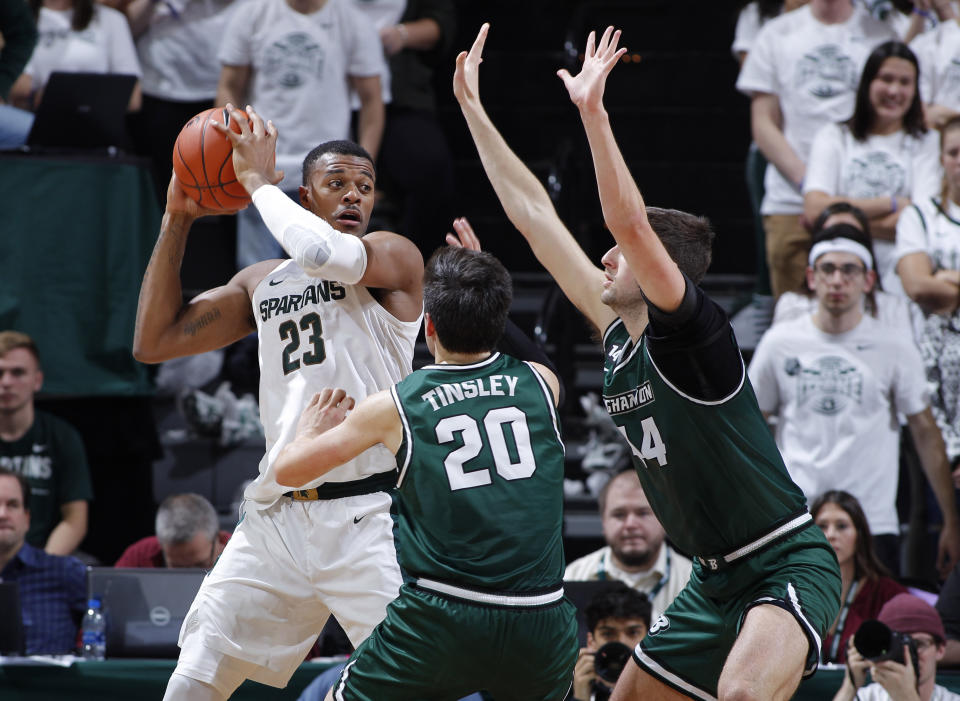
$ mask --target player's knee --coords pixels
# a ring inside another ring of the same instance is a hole
[[[163,701],[224,701],[227,697],[212,686],[178,673],[174,672],[171,676],[167,686]]]
[[[718,697],[719,701],[771,701],[768,699],[764,699],[757,687],[748,681],[744,680],[731,680],[725,683],[722,679],[718,689]]]

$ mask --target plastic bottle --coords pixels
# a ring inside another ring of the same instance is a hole
[[[105,660],[106,644],[106,620],[101,608],[101,601],[97,598],[91,598],[88,602],[88,608],[81,624],[82,638],[82,658],[89,660]]]

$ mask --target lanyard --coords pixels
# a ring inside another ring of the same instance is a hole
[[[859,580],[855,580],[851,585],[843,606],[838,616],[838,623],[831,644],[829,655],[824,661],[825,663],[837,660],[837,655],[839,644],[845,625],[846,620],[851,604],[855,597],[858,588]]]
[[[655,586],[648,591],[646,595],[651,602],[668,581],[670,576],[672,555],[671,550],[667,548],[665,557],[666,561],[665,571]],[[605,567],[605,563],[606,557],[602,557],[598,566],[596,577],[598,581],[603,581],[607,580],[607,573]]]

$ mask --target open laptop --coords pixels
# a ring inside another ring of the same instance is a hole
[[[177,641],[182,623],[205,575],[205,570],[189,568],[129,568],[89,567],[88,572],[88,596],[99,598],[107,620],[106,645],[106,657],[176,658],[179,652]]]
[[[53,72],[49,77],[26,144],[28,151],[55,152],[108,149],[112,147],[123,150],[129,149],[131,145],[126,125],[127,107],[137,79],[135,75],[96,73]]]
[[[25,649],[25,640],[18,582],[13,581],[9,582],[0,582],[0,612],[4,612],[0,617],[0,656],[24,655]]]

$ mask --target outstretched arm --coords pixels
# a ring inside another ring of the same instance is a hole
[[[240,271],[226,285],[206,291],[187,303],[183,302],[180,271],[189,230],[195,219],[206,214],[223,214],[202,209],[185,195],[174,174],[168,188],[166,210],[163,215],[160,234],[145,272],[139,296],[133,347],[133,356],[144,363],[158,363],[173,358],[196,354],[222,347],[239,339],[255,329],[250,300],[250,290],[276,265],[277,261],[261,262]]]
[[[325,389],[313,397],[299,420],[296,437],[282,449],[274,464],[277,482],[283,486],[296,487],[304,485],[357,456],[365,450],[382,442],[391,452],[396,453],[402,440],[401,420],[389,390],[384,390],[367,397],[348,415],[355,401],[340,389]]]
[[[606,78],[626,49],[616,47],[621,33],[609,26],[595,46],[595,33],[591,32],[588,38],[583,68],[577,76],[571,76],[565,69],[557,71],[568,91],[572,102],[578,107],[592,153],[605,222],[648,300],[664,312],[673,312],[679,307],[685,292],[685,281],[676,264],[670,257],[648,220],[643,199],[628,169],[611,130],[609,118],[602,101]]]
[[[469,52],[463,52],[457,57],[454,78],[454,93],[460,105],[487,175],[509,219],[525,238],[539,261],[552,276],[569,299],[601,331],[617,316],[599,300],[604,278],[603,272],[592,263],[559,218],[545,189],[533,174],[512,151],[491,121],[480,100],[478,88],[480,63],[489,25],[484,24]]]

